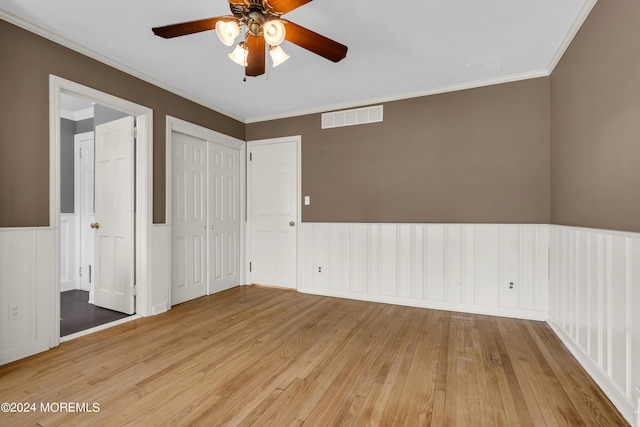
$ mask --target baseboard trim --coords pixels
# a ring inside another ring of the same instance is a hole
[[[0,352],[0,365],[6,364],[46,351],[50,349],[49,338],[38,340],[24,345]]]
[[[504,308],[475,305],[429,300],[421,300],[410,298],[391,296],[387,296],[348,292],[326,289],[299,287],[298,291],[302,293],[324,296],[390,304],[422,308],[476,314],[504,317],[538,321],[547,321],[549,313],[540,311]]]
[[[71,281],[67,282],[61,282],[60,285],[60,292],[64,292],[73,290],[77,289],[75,281]]]
[[[547,323],[573,356],[577,359],[580,364],[586,371],[627,421],[632,425],[636,410],[633,406],[633,403],[627,399],[624,393],[619,390],[611,380],[600,370],[583,350],[577,346],[573,339],[566,333],[558,323],[550,314]]]
[[[163,304],[159,304],[152,307],[152,315],[155,315],[163,313],[168,311],[168,304],[166,303],[161,303]]]

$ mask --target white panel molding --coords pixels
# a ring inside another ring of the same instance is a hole
[[[549,242],[547,225],[405,224],[371,224],[303,223],[301,227],[300,258],[301,270],[299,291],[314,294],[428,308],[539,320],[547,320],[548,270],[547,265]],[[514,289],[509,289],[510,282],[514,282]]]
[[[8,363],[49,349],[52,345],[50,334],[50,314],[53,309],[51,302],[56,279],[54,273],[57,269],[52,255],[56,250],[56,231],[50,227],[37,228],[0,229],[0,302],[0,334],[3,338],[0,342],[0,364]],[[20,312],[18,319],[8,320],[8,305],[16,305]]]
[[[170,268],[171,252],[171,227],[167,224],[153,224],[151,228],[151,282],[153,299],[151,303],[151,314],[154,315],[168,311],[170,308],[170,282],[171,272]]]
[[[561,226],[550,226],[551,251],[550,256],[550,303],[549,324],[563,342],[629,422],[633,423],[636,400],[639,396],[635,389],[640,386],[640,296],[640,234],[624,232]]]
[[[76,214],[60,213],[60,291],[62,292],[79,288],[79,278],[77,244],[77,233],[78,227],[77,220],[78,216]]]

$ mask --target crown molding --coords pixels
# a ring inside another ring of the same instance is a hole
[[[579,13],[559,47],[549,64],[547,68],[551,74],[560,61],[576,35],[586,20],[598,0],[586,0],[585,3]]]
[[[306,109],[249,118],[240,116],[178,89],[130,67],[106,57],[101,54],[21,19],[0,9],[0,18],[12,23],[22,28],[75,51],[170,92],[245,124],[255,123],[288,118],[371,105],[451,92],[519,81],[523,80],[550,76],[580,28],[598,0],[586,0],[581,10],[546,69],[482,80],[393,95],[362,99],[348,102],[327,105]]]
[[[77,111],[72,111],[62,108],[60,110],[60,117],[66,119],[74,121],[79,121],[94,118],[94,111],[93,107]]]
[[[74,112],[64,109],[61,108],[60,111],[60,118],[69,120],[76,121],[75,114]]]
[[[76,121],[84,120],[94,118],[94,109],[95,108],[92,107],[85,109],[73,112]]]
[[[0,10],[0,18],[6,21],[53,42],[73,50],[77,52],[139,79],[193,102],[231,118],[246,124],[245,118],[244,118],[176,88],[135,69],[107,57],[93,50],[80,45],[68,39],[32,23],[26,21],[1,9]]]
[[[327,105],[319,107],[285,113],[246,119],[247,124],[288,118],[333,111],[353,108],[420,97],[476,88],[543,77],[547,77],[551,74],[546,70],[536,71],[483,80],[474,81],[461,84],[445,86],[425,90],[365,99],[343,103]]]

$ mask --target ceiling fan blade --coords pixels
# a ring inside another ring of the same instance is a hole
[[[216,17],[168,25],[166,26],[151,28],[155,35],[165,38],[171,38],[195,33],[215,29],[215,26],[218,21],[226,21],[233,20],[233,17],[225,16]]]
[[[289,12],[313,0],[269,0],[269,4],[278,12],[284,14]]]
[[[286,34],[285,38],[286,40],[334,62],[338,62],[346,57],[348,47],[342,44],[289,21],[282,20],[285,24]]]
[[[248,51],[247,62],[247,66],[245,72],[246,76],[258,76],[265,73],[265,41],[263,37],[259,36],[248,35],[247,42]]]

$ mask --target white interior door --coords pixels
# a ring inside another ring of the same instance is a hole
[[[172,258],[171,264],[172,276],[172,305],[206,295],[206,278],[207,274],[206,249],[206,159],[206,141],[177,132],[172,132],[172,238],[171,242]]]
[[[130,116],[112,122],[97,126],[95,132],[95,258],[94,304],[98,306],[133,315],[135,309],[134,298],[135,268],[134,249],[135,245],[134,236],[134,151],[135,147],[134,132],[134,118]]]
[[[94,303],[93,279],[94,251],[95,241],[94,237],[95,233],[90,224],[95,223],[94,214],[94,164],[95,160],[94,145],[94,132],[88,132],[83,134],[76,135],[75,177],[75,189],[74,194],[76,210],[79,216],[80,289],[90,291],[89,302]]]
[[[291,288],[297,288],[297,228],[299,199],[298,178],[298,140],[277,140],[277,142],[250,142],[248,146],[250,154],[249,170],[251,187],[250,226],[250,242],[251,283],[260,284]]]
[[[240,239],[241,221],[240,156],[241,151],[237,148],[233,148],[213,142],[209,142],[208,151],[209,182],[208,187],[208,201],[209,211],[208,215],[209,233],[209,293],[215,293],[241,284],[241,248]]]

